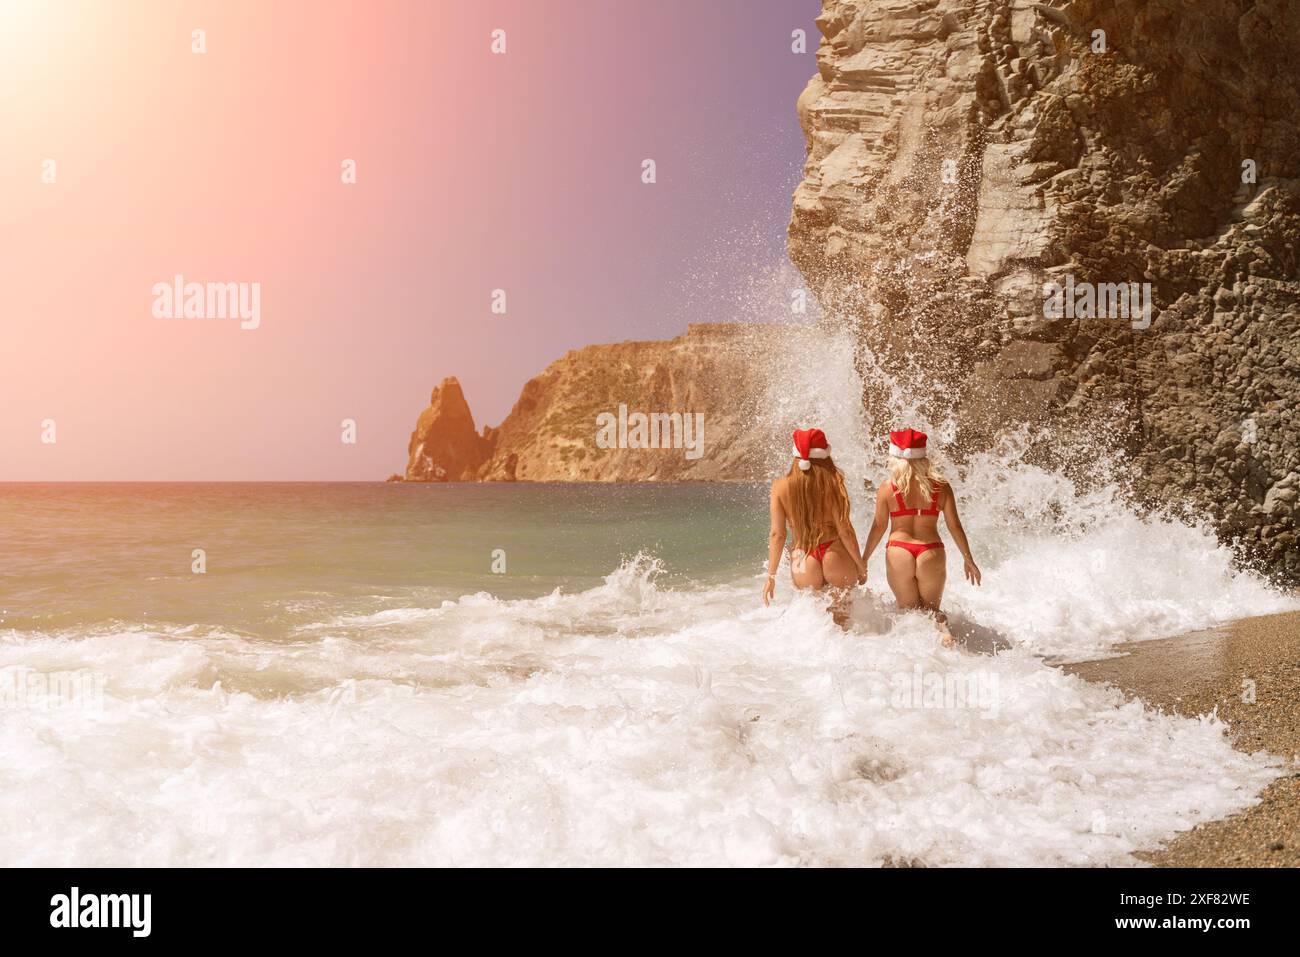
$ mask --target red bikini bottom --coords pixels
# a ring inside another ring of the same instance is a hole
[[[814,559],[820,563],[823,559],[826,552],[830,546],[834,544],[835,540],[828,540],[817,545],[807,552],[807,557]]]
[[[915,543],[899,541],[889,541],[886,547],[897,547],[905,549],[915,557],[931,549],[941,549],[945,547],[941,541],[929,543]]]

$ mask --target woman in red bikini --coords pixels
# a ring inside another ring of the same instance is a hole
[[[938,535],[938,516],[942,511],[955,543],[964,557],[966,578],[975,585],[980,585],[981,573],[971,556],[968,542],[958,514],[955,496],[951,485],[931,467],[926,450],[927,434],[910,429],[890,433],[889,460],[890,480],[882,484],[877,491],[875,516],[862,557],[864,565],[892,523],[886,550],[887,579],[901,609],[921,608],[934,616],[944,647],[952,647],[955,642],[947,627],[947,617],[939,608],[946,580],[946,563],[944,546]]]
[[[765,606],[774,594],[776,572],[787,537],[787,521],[794,534],[791,566],[793,587],[817,589],[829,586],[839,591],[832,606],[832,614],[840,624],[847,618],[847,588],[866,581],[866,568],[858,549],[858,539],[849,517],[849,499],[842,474],[832,461],[826,437],[820,428],[793,432],[793,461],[788,474],[775,480],[771,487],[768,574],[763,590],[763,599]]]

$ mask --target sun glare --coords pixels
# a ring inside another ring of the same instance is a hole
[[[38,35],[48,28],[51,4],[45,0],[0,0],[0,71],[9,69],[16,58],[30,59],[38,52],[32,48],[36,45]]]

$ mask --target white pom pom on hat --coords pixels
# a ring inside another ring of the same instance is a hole
[[[907,459],[927,458],[927,447],[928,436],[922,432],[909,428],[901,431],[893,431],[889,433],[890,442],[889,449],[890,456]]]

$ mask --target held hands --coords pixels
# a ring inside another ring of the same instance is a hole
[[[857,585],[865,585],[868,579],[868,572],[865,564],[859,568],[858,574]]]
[[[967,558],[964,564],[964,570],[966,579],[971,583],[977,586],[981,584],[981,573],[977,565],[971,559]]]
[[[775,576],[769,576],[764,584],[762,595],[764,605],[768,606],[772,597],[774,596],[775,586]]]

